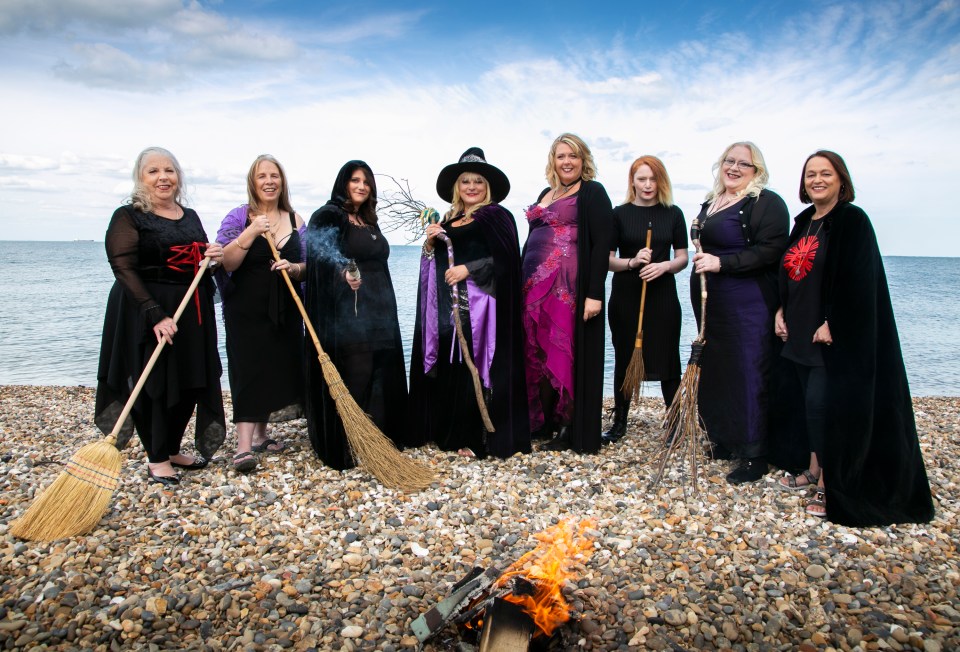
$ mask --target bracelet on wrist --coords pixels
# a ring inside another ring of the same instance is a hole
[[[238,236],[234,241],[234,242],[241,250],[248,251],[250,247],[245,247],[240,243],[239,238]]]

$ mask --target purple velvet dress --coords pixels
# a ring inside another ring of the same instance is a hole
[[[525,342],[525,364],[531,431],[540,428],[548,418],[557,423],[569,423],[573,410],[574,388],[574,340],[576,303],[578,221],[577,216],[577,196],[560,199],[544,209],[536,203],[525,210],[530,229],[522,268],[523,290],[523,319]],[[553,415],[545,415],[539,392],[540,382],[546,378],[558,395]]]
[[[764,277],[759,272],[752,274],[708,274],[706,343],[701,361],[701,377],[698,397],[699,413],[711,441],[722,445],[739,458],[756,458],[766,454],[767,426],[767,375],[771,364],[773,312]],[[746,248],[740,212],[744,205],[742,201],[702,220],[701,243],[704,252],[719,256],[740,252]],[[700,321],[700,278],[694,271],[690,283],[690,295],[698,325]]]

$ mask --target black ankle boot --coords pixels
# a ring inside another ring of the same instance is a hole
[[[543,450],[558,451],[568,450],[570,447],[570,426],[566,425],[562,425],[555,437],[543,446]]]
[[[618,442],[625,434],[628,410],[630,405],[615,407],[613,420],[610,428],[601,435],[601,443],[605,445]]]
[[[556,426],[550,421],[545,421],[541,427],[535,430],[531,431],[531,440],[539,440],[552,438],[556,430]]]
[[[759,480],[767,473],[768,467],[765,458],[748,458],[742,460],[737,468],[727,474],[726,478],[728,482],[735,485]]]

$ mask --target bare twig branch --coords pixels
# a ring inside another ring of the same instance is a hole
[[[425,226],[420,219],[420,214],[428,205],[414,197],[407,179],[398,179],[388,174],[376,174],[393,182],[393,187],[379,190],[377,211],[380,221],[381,230],[385,233],[399,231],[405,231],[409,234],[408,241],[410,243],[421,240],[425,234]]]

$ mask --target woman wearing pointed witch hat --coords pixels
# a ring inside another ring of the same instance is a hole
[[[452,205],[439,224],[428,225],[422,255],[410,382],[410,434],[423,442],[432,441],[445,450],[456,450],[466,456],[494,455],[502,458],[530,450],[521,322],[520,250],[515,219],[500,203],[510,191],[509,180],[502,171],[486,162],[483,150],[472,146],[456,162],[443,168],[437,180],[437,194]],[[484,388],[483,395],[495,431],[489,432],[484,428],[472,378],[459,345],[453,317],[452,290],[458,289],[460,320],[469,352],[476,366]],[[444,233],[452,244],[454,264],[450,264],[447,245],[439,236]]]

